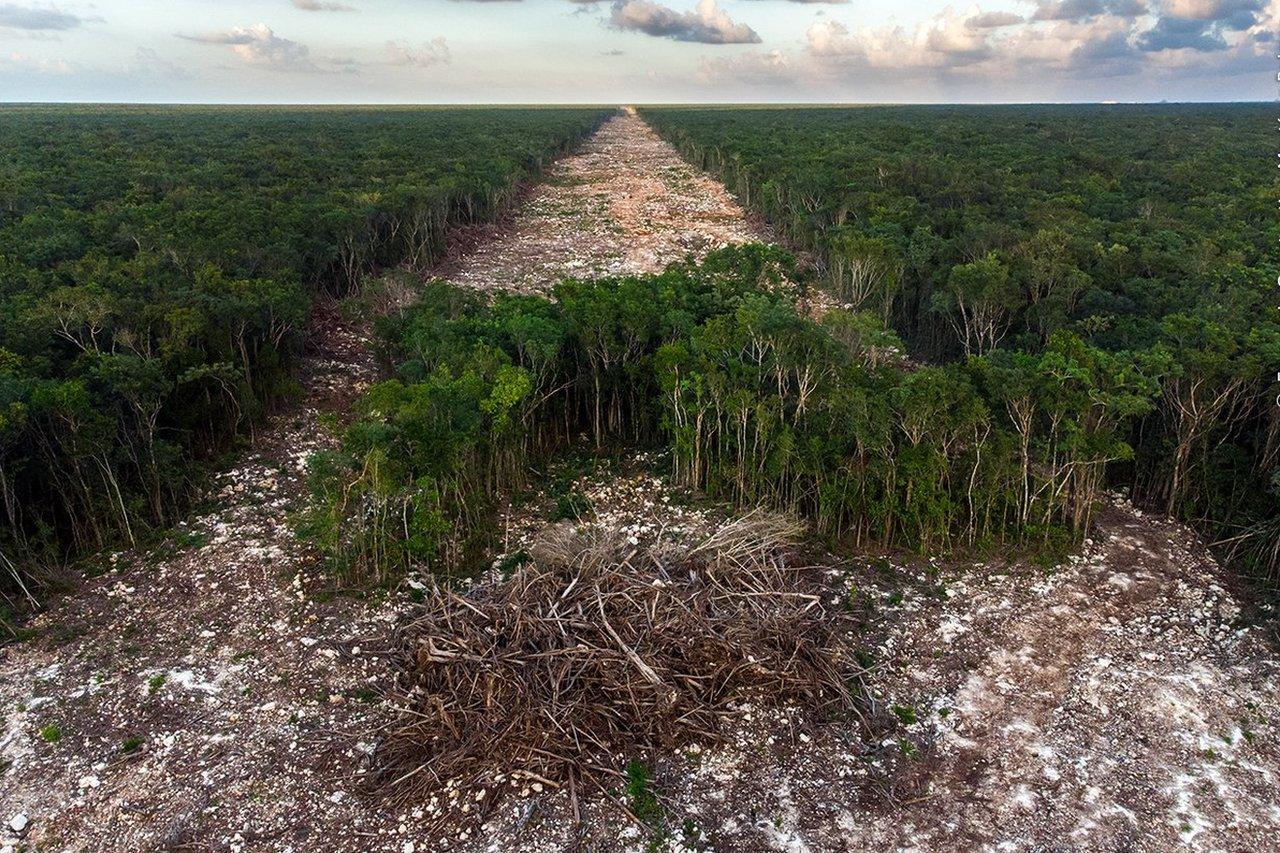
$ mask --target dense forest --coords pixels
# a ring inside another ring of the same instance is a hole
[[[990,416],[1013,440],[1008,450],[1023,471],[1015,513],[1026,519],[1032,478],[1043,478],[1046,494],[1067,497],[1057,484],[1059,466],[1070,491],[1081,480],[1128,486],[1139,503],[1193,522],[1254,574],[1280,585],[1280,415],[1275,378],[1280,362],[1277,280],[1273,117],[1265,107],[1247,105],[920,107],[801,109],[646,108],[642,114],[689,158],[715,174],[809,258],[826,288],[854,310],[879,319],[900,337],[912,359],[987,386]],[[1083,464],[1053,454],[1061,440],[1099,444]],[[1091,377],[1110,388],[1062,395],[1057,386]],[[1107,395],[1136,392],[1119,420]],[[938,387],[938,395],[963,393],[950,381]]]
[[[290,388],[290,367],[315,295],[351,293],[365,273],[393,263],[422,269],[441,252],[448,228],[493,216],[547,161],[591,132],[608,113],[598,109],[412,109],[57,107],[8,107],[0,115],[0,498],[0,611],[36,599],[54,567],[106,545],[137,543],[149,530],[176,522],[198,482],[202,463],[222,451]]]
[[[314,503],[307,529],[354,583],[383,582],[413,564],[445,572],[473,566],[490,541],[496,498],[527,485],[530,467],[585,433],[598,447],[637,444],[669,448],[676,483],[747,506],[767,505],[806,517],[830,540],[929,551],[1007,546],[1056,552],[1087,528],[1105,481],[1106,465],[1133,455],[1126,441],[1136,420],[1154,411],[1160,367],[1141,355],[1106,352],[1067,329],[1056,330],[1035,354],[994,351],[952,364],[903,369],[900,343],[875,314],[833,309],[817,320],[799,310],[805,287],[788,252],[749,244],[720,250],[699,263],[677,263],[655,276],[562,281],[549,298],[500,295],[494,300],[445,283],[430,283],[410,311],[384,321],[381,334],[398,375],[370,389],[340,451],[313,459]]]

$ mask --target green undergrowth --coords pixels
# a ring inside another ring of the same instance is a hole
[[[833,309],[817,321],[798,311],[796,298],[810,286],[785,250],[751,244],[714,252],[701,263],[676,263],[658,275],[561,282],[549,298],[502,294],[491,300],[438,281],[423,286],[413,306],[379,323],[379,344],[395,373],[363,394],[339,450],[313,456],[308,470],[314,500],[301,525],[345,584],[387,584],[411,568],[450,575],[485,564],[495,537],[495,512],[502,499],[541,488],[551,498],[551,519],[577,518],[590,509],[564,454],[579,441],[607,459],[630,447],[662,450],[673,486],[739,507],[763,506],[803,516],[826,543],[933,554],[991,550],[1056,554],[1090,525],[1111,466],[1132,456],[1126,437],[1134,419],[1149,411],[1161,377],[1159,364],[1093,347],[1068,330],[1058,330],[1035,352],[997,350],[942,366],[911,365],[887,356],[895,336],[874,315]]]

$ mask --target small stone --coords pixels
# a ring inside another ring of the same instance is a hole
[[[98,787],[100,783],[99,779],[93,775],[87,775],[80,778],[78,783],[79,789],[88,789]]]
[[[18,813],[13,816],[9,822],[9,828],[16,833],[23,833],[29,824],[29,819],[27,815],[23,813]]]

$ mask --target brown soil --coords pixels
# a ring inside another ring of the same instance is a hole
[[[236,466],[220,475],[205,507],[157,548],[105,558],[82,587],[33,620],[34,637],[0,650],[0,848],[95,850],[644,850],[844,850],[1275,849],[1280,832],[1277,663],[1261,629],[1247,626],[1218,566],[1185,527],[1138,513],[1116,498],[1087,546],[1052,572],[1021,565],[963,564],[829,557],[830,604],[868,608],[880,729],[870,743],[852,723],[813,721],[805,709],[740,707],[717,746],[658,756],[615,755],[650,763],[667,818],[657,837],[629,820],[614,802],[621,790],[580,796],[578,822],[568,793],[525,778],[484,793],[442,780],[439,795],[394,809],[363,784],[371,754],[394,712],[385,699],[394,629],[412,615],[415,578],[375,601],[332,595],[325,574],[291,530],[291,515],[304,502],[303,461],[335,441],[321,425],[321,412],[340,414],[376,372],[361,333],[326,313],[320,351],[307,360],[302,405],[271,422]],[[690,252],[763,235],[720,186],[686,165],[634,115],[612,119],[582,151],[560,163],[508,225],[459,261],[449,277],[474,286],[542,290],[561,276],[652,271]],[[724,511],[670,490],[659,475],[661,460],[639,458],[580,480],[595,510],[588,521],[636,538],[703,536],[724,520]],[[549,498],[506,513],[504,548],[516,552],[545,530]]]

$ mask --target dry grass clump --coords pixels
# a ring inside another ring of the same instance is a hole
[[[734,701],[749,699],[765,704],[796,703],[815,710],[858,714],[861,703],[860,671],[845,640],[846,615],[826,610],[803,568],[787,565],[799,524],[779,516],[755,513],[724,526],[695,548],[636,546],[601,528],[558,529],[532,550],[533,560],[504,582],[482,587],[465,597],[441,588],[429,594],[425,615],[406,629],[400,686],[405,710],[377,753],[379,777],[396,799],[408,799],[443,784],[487,785],[506,775],[577,789],[585,779],[603,790],[605,778],[618,775],[616,760],[695,742],[715,742]]]

